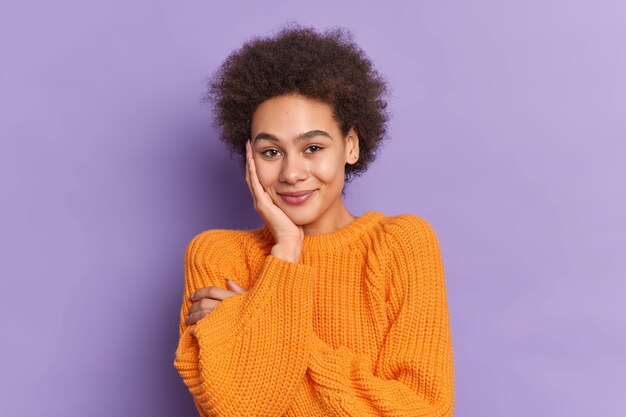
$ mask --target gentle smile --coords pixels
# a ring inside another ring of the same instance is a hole
[[[282,199],[286,202],[290,204],[301,204],[308,200],[317,190],[309,190],[311,191],[306,191],[286,193],[278,193]]]

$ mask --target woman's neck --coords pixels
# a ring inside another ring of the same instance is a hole
[[[345,206],[342,199],[338,199],[337,203],[330,207],[313,222],[303,226],[305,236],[308,235],[317,235],[331,233],[340,229],[351,223],[351,222],[358,217],[352,215]]]

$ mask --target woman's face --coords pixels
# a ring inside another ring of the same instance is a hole
[[[281,208],[295,224],[304,225],[313,223],[324,214],[328,216],[340,215],[345,208],[341,199],[341,192],[344,185],[345,163],[356,163],[358,154],[358,136],[353,128],[344,139],[337,122],[333,119],[331,105],[296,94],[290,94],[271,98],[261,103],[252,115],[251,126],[251,134],[253,154],[259,181],[276,205]],[[281,195],[281,193],[313,191],[304,203],[297,204]]]

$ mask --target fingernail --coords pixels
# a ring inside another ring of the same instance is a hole
[[[194,296],[195,292],[192,292],[189,297],[190,300],[192,300]]]

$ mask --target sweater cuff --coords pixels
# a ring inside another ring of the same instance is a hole
[[[251,289],[249,302],[258,305],[257,298],[266,299],[272,295],[272,294],[282,299],[300,295],[306,295],[302,291],[312,291],[313,286],[311,280],[313,273],[313,267],[300,263],[296,263],[282,259],[270,254],[266,258],[262,268],[256,281]]]

